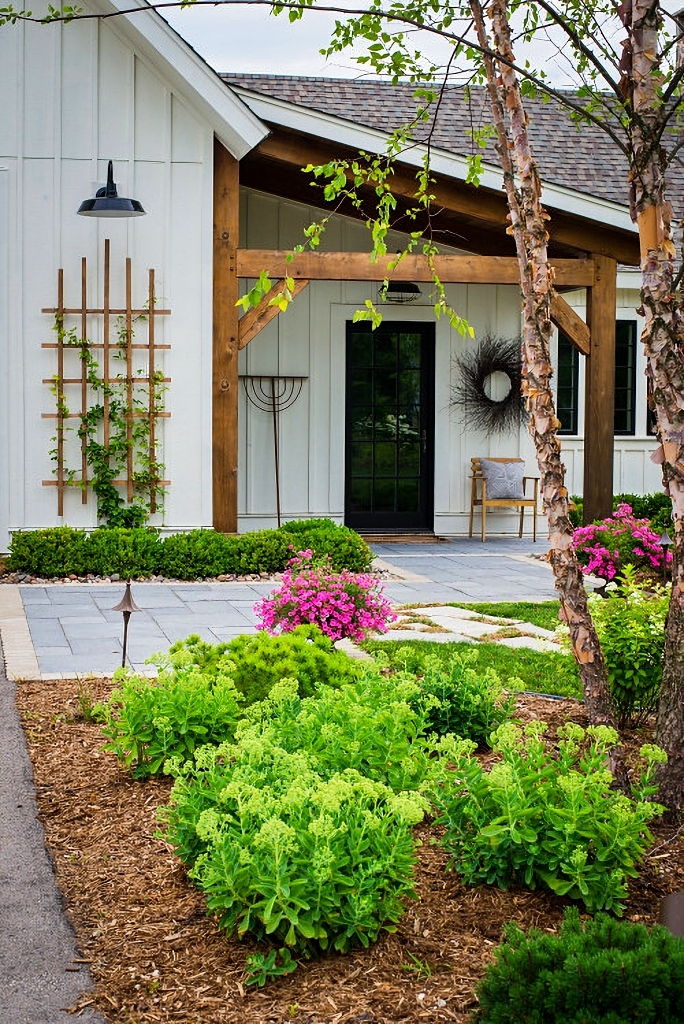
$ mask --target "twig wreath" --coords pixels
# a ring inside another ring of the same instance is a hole
[[[525,407],[521,391],[522,371],[520,340],[486,335],[474,350],[465,353],[453,361],[459,376],[451,391],[451,404],[466,407],[469,419],[468,425],[491,434],[498,434],[525,422]],[[508,393],[500,401],[487,394],[487,383],[495,373],[506,375],[510,382]]]

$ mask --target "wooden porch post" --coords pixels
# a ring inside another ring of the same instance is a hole
[[[212,486],[213,526],[218,532],[237,533],[238,402],[238,290],[236,255],[239,239],[239,163],[215,138],[214,147],[213,319],[212,430]]]
[[[587,291],[587,320],[591,335],[591,347],[586,362],[584,433],[584,465],[583,512],[585,524],[611,515],[613,490],[614,418],[616,279],[617,265],[615,259],[594,254],[595,270],[595,283]]]

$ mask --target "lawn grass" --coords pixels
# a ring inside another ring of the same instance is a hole
[[[517,619],[552,631],[556,629],[559,624],[558,616],[560,604],[559,600],[540,602],[496,602],[474,603],[448,603],[452,606],[468,609],[487,617],[497,617]]]
[[[392,667],[398,669],[403,669],[420,674],[423,658],[430,653],[447,664],[455,655],[467,652],[477,654],[477,660],[473,667],[491,667],[497,672],[506,688],[560,696],[581,697],[582,693],[578,671],[573,658],[569,655],[560,653],[546,653],[526,648],[510,648],[497,643],[438,643],[420,640],[382,641],[366,641],[361,647],[372,654],[378,651],[385,651]]]

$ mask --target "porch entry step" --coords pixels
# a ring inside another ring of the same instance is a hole
[[[375,531],[367,529],[361,531],[357,531],[366,542],[375,544],[398,543],[414,543],[418,544],[423,543],[449,543],[448,538],[438,536],[433,533],[435,532],[418,530],[414,531]]]

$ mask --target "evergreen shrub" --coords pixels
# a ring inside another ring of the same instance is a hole
[[[286,677],[297,679],[299,696],[311,696],[322,686],[339,686],[356,678],[357,663],[345,653],[337,651],[330,640],[314,625],[303,625],[286,634],[274,636],[262,631],[254,635],[241,635],[228,642],[210,645],[195,634],[173,644],[167,655],[155,656],[155,663],[161,666],[180,666],[191,663],[210,676],[215,676],[225,658],[233,662],[230,671],[231,677],[246,706],[267,697],[275,683]]]
[[[684,940],[676,938],[659,925],[649,929],[640,924],[620,921],[601,913],[581,924],[577,908],[568,908],[557,936],[533,929],[526,935],[513,922],[505,928],[506,941],[498,949],[477,990],[479,1006],[474,1015],[477,1024],[545,1024],[552,1021],[567,1024],[680,1024],[684,1019]]]
[[[44,578],[53,578],[67,576],[71,574],[81,575],[87,572],[87,537],[84,531],[66,526],[61,526],[42,530],[14,532],[11,537],[9,558],[7,564],[9,571],[35,573]]]
[[[87,571],[95,575],[108,576],[117,572],[120,576],[136,578],[158,573],[160,566],[162,547],[158,534],[153,530],[145,528],[108,527],[95,530],[88,536],[85,546],[87,565]]]
[[[372,553],[363,539],[352,530],[317,518],[307,532],[305,520],[276,529],[228,537],[211,529],[190,531],[160,538],[153,529],[142,527],[99,528],[89,535],[83,530],[66,527],[55,527],[42,530],[14,532],[11,539],[8,566],[9,571],[30,573],[46,578],[91,575],[147,576],[159,573],[169,578],[190,580],[232,574],[274,573],[284,571],[296,550],[310,548],[320,557],[329,556],[334,570],[365,571],[372,563]]]

